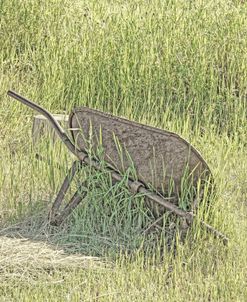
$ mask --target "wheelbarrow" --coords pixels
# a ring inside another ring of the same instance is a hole
[[[8,91],[8,95],[40,113],[47,118],[62,141],[76,158],[63,182],[50,211],[49,220],[52,225],[59,225],[65,220],[87,195],[87,190],[83,191],[79,188],[67,204],[61,209],[62,203],[75,175],[84,165],[89,165],[98,172],[103,168],[97,156],[91,156],[91,150],[95,151],[100,146],[104,152],[102,157],[106,164],[105,170],[111,175],[113,182],[120,182],[128,168],[134,166],[135,172],[135,177],[128,177],[127,184],[129,191],[135,194],[140,193],[146,197],[146,203],[158,221],[166,211],[183,219],[190,226],[196,216],[195,210],[200,204],[200,200],[196,202],[197,206],[188,210],[181,208],[178,202],[186,171],[187,178],[192,186],[196,187],[199,181],[201,185],[212,179],[212,174],[206,162],[196,149],[184,139],[175,133],[135,122],[96,110],[85,107],[76,108],[70,113],[69,121],[70,139],[59,123],[55,120],[52,114],[43,108],[13,91]],[[200,225],[217,237],[223,240],[225,245],[228,241],[228,237],[205,222],[201,220]],[[165,196],[164,192],[169,192],[169,196]],[[195,200],[191,200],[191,205],[195,204]]]

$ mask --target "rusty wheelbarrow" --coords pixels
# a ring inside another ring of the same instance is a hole
[[[184,219],[189,226],[192,222],[196,215],[191,207],[187,210],[180,208],[178,202],[184,180],[185,171],[190,184],[195,187],[200,183],[207,183],[212,176],[209,167],[198,151],[190,144],[177,134],[121,118],[92,109],[84,107],[74,109],[70,115],[69,122],[71,137],[70,139],[58,122],[54,119],[51,113],[31,101],[26,99],[13,91],[8,91],[8,95],[37,111],[48,119],[60,138],[69,150],[77,159],[72,165],[55,199],[50,212],[50,224],[59,225],[77,206],[88,193],[79,188],[65,207],[60,211],[62,202],[74,176],[83,165],[89,165],[96,170],[101,170],[102,166],[97,158],[90,155],[88,150],[96,150],[99,146],[103,147],[103,159],[106,163],[106,169],[110,174],[113,181],[118,182],[122,180],[123,174],[130,167],[135,166],[135,177],[129,177],[127,183],[129,190],[134,194],[140,193],[146,196],[147,203],[157,220],[167,211]],[[200,221],[200,225],[210,231],[214,236],[222,239],[225,244],[229,241],[225,235],[203,221]],[[164,192],[169,192],[169,196],[165,196]],[[195,200],[191,200],[192,205]]]

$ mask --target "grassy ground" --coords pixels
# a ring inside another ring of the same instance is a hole
[[[242,1],[180,1],[77,1],[57,0],[47,1],[9,0],[0,2],[0,67],[0,130],[0,301],[226,301],[246,301],[247,293],[247,189],[247,154],[246,150],[247,128],[246,118],[247,78],[247,5]],[[205,219],[230,237],[229,247],[225,247],[195,225],[184,245],[178,243],[176,255],[161,248],[162,242],[154,243],[155,237],[143,238],[141,227],[150,223],[151,219],[143,205],[141,197],[133,198],[122,184],[110,191],[109,180],[100,175],[95,176],[102,182],[102,187],[97,190],[92,179],[93,190],[87,200],[61,228],[53,229],[45,224],[46,214],[71,158],[58,142],[54,148],[46,141],[35,147],[31,143],[31,129],[33,113],[5,96],[9,87],[36,101],[54,113],[69,112],[72,107],[84,105],[106,111],[161,128],[177,132],[194,144],[201,152],[211,167],[217,186],[217,194],[211,201],[213,206],[211,214]],[[60,161],[65,171],[58,171],[54,166],[39,162],[34,159],[37,147],[53,161]]]

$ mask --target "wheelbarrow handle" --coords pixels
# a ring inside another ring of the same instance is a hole
[[[47,119],[51,124],[57,134],[71,152],[78,158],[83,161],[84,159],[87,155],[86,151],[81,151],[78,149],[76,147],[71,141],[61,126],[56,120],[51,113],[37,104],[27,99],[15,92],[11,90],[7,91],[7,95],[17,100],[27,106],[40,113],[47,118]]]
[[[52,125],[55,130],[60,137],[62,139],[65,133],[64,129],[60,126],[60,125],[54,118],[51,113],[37,104],[25,98],[13,91],[9,90],[7,93],[7,95],[13,98],[14,98],[27,106],[37,111],[47,118]]]

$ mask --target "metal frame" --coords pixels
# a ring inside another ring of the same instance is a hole
[[[62,223],[87,195],[87,191],[83,190],[82,189],[83,185],[86,185],[86,181],[80,185],[78,189],[67,204],[63,209],[64,210],[59,211],[62,203],[70,186],[73,179],[76,173],[81,167],[82,163],[81,162],[76,160],[73,163],[61,186],[59,191],[52,206],[49,216],[50,222],[51,225],[56,226],[60,225]]]
[[[62,127],[60,125],[53,117],[51,113],[31,101],[26,99],[20,95],[13,91],[10,90],[6,93],[11,97],[19,101],[29,107],[37,111],[46,117],[50,122],[52,126],[60,138],[69,150],[71,152],[79,159],[74,162],[68,174],[65,178],[63,183],[52,206],[49,217],[51,225],[58,225],[62,223],[83,199],[87,194],[86,190],[81,192],[81,188],[78,189],[68,203],[60,213],[58,213],[64,198],[73,178],[80,167],[84,164],[89,165],[96,170],[101,170],[100,163],[95,158],[90,158],[85,150],[79,150],[69,138]],[[193,213],[184,211],[170,201],[172,201],[174,197],[166,198],[150,191],[142,182],[128,179],[127,184],[130,191],[134,194],[140,193],[144,195],[153,202],[163,207],[168,211],[184,219],[189,226],[197,216]],[[229,239],[225,235],[203,221],[200,221],[200,225],[215,236],[216,238],[220,238],[224,244],[227,244]],[[110,166],[105,169],[111,174],[111,176],[115,183],[122,180],[122,176]]]

